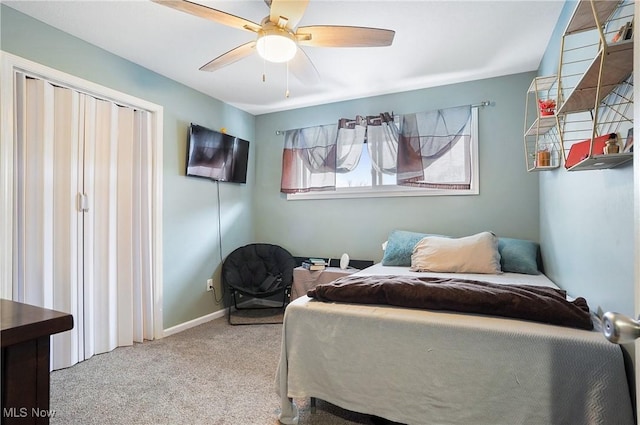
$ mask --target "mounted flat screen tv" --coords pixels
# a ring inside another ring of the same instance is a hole
[[[242,183],[246,183],[249,148],[249,142],[242,139],[191,123],[189,130],[186,166],[186,175],[210,179],[216,181]]]

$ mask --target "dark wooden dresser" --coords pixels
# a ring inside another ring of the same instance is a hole
[[[50,391],[49,387],[50,381],[49,369],[50,357],[50,335],[73,329],[73,315],[4,299],[0,299],[1,331],[0,330],[1,356],[1,424],[48,424],[51,416],[55,414],[50,408],[49,403]]]

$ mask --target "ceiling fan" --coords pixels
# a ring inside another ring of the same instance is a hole
[[[379,47],[391,45],[395,34],[393,30],[364,27],[323,25],[296,27],[305,12],[309,0],[264,0],[270,10],[270,14],[259,24],[243,18],[187,0],[151,0],[159,4],[235,28],[255,33],[257,39],[241,45],[217,57],[201,67],[202,71],[214,71],[247,57],[257,50],[261,57],[270,62],[288,62],[292,73],[304,83],[316,83],[319,78],[317,70],[306,54],[299,46],[328,47]]]

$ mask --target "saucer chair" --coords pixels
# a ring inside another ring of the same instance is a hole
[[[293,271],[296,266],[295,258],[285,249],[277,245],[262,243],[253,243],[235,249],[223,262],[222,271],[222,281],[228,290],[230,296],[233,300],[233,306],[237,310],[271,309],[275,308],[284,309],[290,300],[291,290],[293,282]],[[239,294],[245,297],[259,299],[273,297],[282,300],[282,305],[274,307],[269,306],[249,307],[239,307],[237,298]],[[231,316],[231,301],[228,312],[228,322],[233,325],[242,323],[232,323]],[[280,323],[282,322],[260,322],[255,324]]]

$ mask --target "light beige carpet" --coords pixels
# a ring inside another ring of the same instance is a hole
[[[225,317],[159,340],[118,348],[109,353],[100,354],[67,369],[51,372],[51,409],[55,411],[51,424],[200,424],[231,425],[276,425],[280,399],[275,393],[275,373],[280,351],[281,325],[229,326]],[[372,424],[370,416],[347,411],[318,400],[316,414],[309,413],[309,400],[295,400],[301,408],[300,425],[315,425]]]

